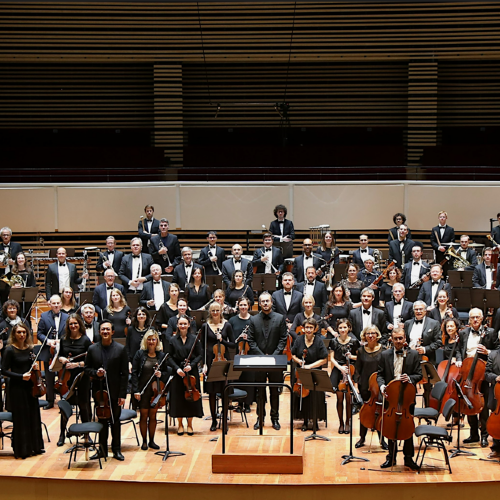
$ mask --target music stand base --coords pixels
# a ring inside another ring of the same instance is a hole
[[[460,455],[471,456],[476,456],[476,454],[472,452],[458,448],[454,449],[449,450],[450,454],[449,453],[449,458],[453,458]]]
[[[166,461],[167,459],[171,457],[184,456],[185,454],[186,453],[175,451],[171,451],[167,450],[163,452],[162,451],[156,452],[155,451],[155,455],[163,456],[163,457],[162,461]]]
[[[369,460],[361,457],[357,457],[352,455],[344,455],[342,456],[343,462],[342,460],[341,465],[344,465],[354,460],[369,462]]]
[[[304,438],[305,441],[314,440],[318,440],[331,441],[330,439],[324,436],[317,434],[315,432],[310,435]]]

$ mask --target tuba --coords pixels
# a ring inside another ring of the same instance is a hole
[[[453,258],[454,259],[453,264],[454,269],[465,268],[471,265],[468,261],[461,256],[451,245],[446,251],[445,254]]]

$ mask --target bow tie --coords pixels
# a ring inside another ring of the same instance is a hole
[[[421,264],[418,262],[413,262],[413,265],[418,266]]]
[[[270,248],[265,248],[266,253],[267,252],[271,252],[273,250]]]
[[[234,259],[234,262],[237,263],[241,263],[241,259],[239,260]]]
[[[402,356],[403,354],[403,350],[397,350],[396,353],[398,356]]]
[[[59,266],[62,267],[66,266],[66,263],[59,263]]]
[[[397,305],[401,305],[402,303],[402,301],[394,301],[394,305],[396,306]]]
[[[284,292],[284,295],[290,295],[293,293],[291,292]]]
[[[370,314],[370,310],[365,310],[367,309],[363,310],[363,314],[365,314],[369,315]]]
[[[437,285],[439,285],[439,281],[433,281],[432,284],[432,286]]]
[[[188,268],[192,267],[192,264],[185,264],[185,267]]]
[[[480,335],[480,332],[472,329],[470,331],[471,333],[476,335]]]
[[[113,290],[114,288],[114,286],[109,286],[108,285],[107,290]]]
[[[419,320],[415,319],[415,324],[423,324],[423,320]]]
[[[153,281],[154,284],[159,284],[162,282],[160,281]]]
[[[108,251],[108,255],[110,255],[114,254],[114,251]]]
[[[93,324],[91,323],[92,324],[85,323],[85,328],[88,329],[93,329]]]
[[[485,269],[491,269],[491,266],[485,266]]]
[[[59,318],[60,317],[60,313],[53,313],[54,318]]]
[[[132,256],[134,259],[139,258],[140,258],[140,255],[132,255]]]
[[[313,282],[308,282],[306,283],[307,285],[314,286],[315,284],[314,280]]]
[[[368,251],[365,249],[363,250],[362,248],[361,253],[365,253]]]
[[[217,248],[214,246],[210,246],[209,248],[210,250],[214,250]]]

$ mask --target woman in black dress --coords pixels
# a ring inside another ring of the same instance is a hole
[[[436,299],[437,306],[429,310],[428,311],[427,315],[431,318],[437,321],[442,324],[443,321],[448,318],[454,318],[459,319],[458,311],[453,306],[450,300],[448,291],[443,289],[438,292]]]
[[[196,324],[195,320],[187,316],[188,304],[186,300],[181,297],[178,301],[178,314],[169,319],[166,332],[164,336],[166,340],[170,341],[173,336],[177,330],[177,324],[180,317],[185,315],[189,318],[190,322],[190,333],[196,334]]]
[[[40,411],[38,399],[32,395],[33,384],[30,379],[33,362],[32,358],[33,346],[33,341],[28,329],[22,324],[17,324],[12,329],[8,346],[5,351],[2,363],[2,374],[10,379],[8,388],[10,395],[10,401],[13,425],[12,436],[12,445],[15,458],[26,458],[30,456],[38,455],[44,452],[44,446],[42,434]],[[33,368],[38,369],[38,365]]]
[[[172,317],[178,314],[178,309],[177,304],[180,292],[180,288],[178,284],[172,283],[169,288],[169,293],[170,297],[168,301],[162,304],[157,314],[155,322],[159,329],[165,331],[168,327],[168,320]]]
[[[316,249],[314,253],[323,259],[325,263],[329,262],[333,255],[333,260],[330,264],[339,264],[339,259],[340,251],[338,247],[336,247],[333,235],[329,230],[328,232],[324,233],[320,243]]]
[[[78,308],[76,302],[73,289],[70,287],[64,287],[61,296],[61,311],[69,315],[76,312]]]
[[[135,400],[135,407],[140,409],[140,420],[139,425],[141,434],[143,441],[141,449],[146,450],[149,448],[157,450],[160,448],[155,442],[154,438],[156,430],[158,405],[151,409],[151,401],[154,396],[154,388],[158,389],[157,381],[166,382],[171,369],[166,362],[162,362],[166,355],[162,350],[162,345],[160,341],[158,333],[154,330],[148,330],[144,335],[141,342],[140,349],[134,355],[131,382],[132,390]],[[154,374],[155,378],[148,384]],[[149,433],[149,443],[148,440],[148,431]]]
[[[204,275],[203,270],[199,268],[195,268],[191,275],[189,285],[186,290],[186,296],[191,310],[199,310],[210,301],[210,291],[208,286],[204,282]]]
[[[106,308],[102,310],[102,315],[103,319],[109,319],[113,323],[115,330],[114,339],[125,338],[126,336],[126,331],[131,322],[130,315],[131,317],[131,310],[126,301],[121,291],[117,289],[113,289],[110,296],[110,303]]]
[[[126,346],[129,362],[129,368],[131,374],[132,372],[132,365],[135,355],[141,348],[141,344],[144,336],[150,325],[150,319],[148,310],[144,306],[139,306],[132,315],[131,325],[128,328],[126,342]]]
[[[63,364],[63,368],[59,373],[59,377],[64,376],[69,371],[70,377],[67,384],[70,389],[75,379],[80,373],[84,372],[85,360],[85,356],[80,356],[86,353],[92,343],[86,333],[83,321],[79,315],[72,313],[67,320],[64,335],[60,342],[59,361]],[[84,374],[77,384],[75,392],[66,400],[73,405],[78,405],[82,422],[89,422],[91,414],[90,397],[90,380],[88,375]],[[64,446],[67,419],[61,411],[60,434],[57,446]],[[64,392],[60,390],[62,398],[67,396]]]
[[[11,272],[6,276],[10,279],[14,276],[19,276],[20,280],[22,280],[22,283],[14,284],[12,288],[31,287],[36,287],[36,281],[33,270],[26,261],[26,257],[23,252],[19,252],[16,257],[16,261],[11,268]],[[31,302],[30,305],[25,304],[28,310],[31,305]]]
[[[217,302],[210,304],[208,318],[204,326],[201,339],[204,350],[204,363],[203,372],[205,376],[209,373],[212,363],[216,358],[213,347],[217,348],[219,343],[225,347],[226,353],[228,349],[235,347],[233,332],[231,324],[222,316],[222,310],[221,305]],[[209,394],[209,402],[212,419],[212,424],[209,431],[216,431],[217,425],[216,394],[224,391],[224,382],[204,382],[204,392]]]
[[[177,334],[171,340],[170,344],[171,354],[167,362],[176,374],[172,382],[170,397],[170,417],[178,419],[178,435],[184,435],[184,429],[182,419],[187,417],[187,435],[193,435],[193,427],[192,423],[193,417],[202,418],[204,414],[203,411],[201,395],[197,401],[188,401],[185,397],[186,386],[183,382],[185,375],[191,375],[195,377],[195,383],[197,391],[201,392],[198,368],[198,364],[202,359],[202,350],[201,345],[196,336],[189,333],[189,319],[183,314],[178,320],[177,328],[178,326]],[[184,362],[189,355],[193,348],[192,355],[187,366],[184,366]]]
[[[315,334],[319,329],[319,323],[313,318],[308,318],[303,321],[304,334],[297,337],[292,347],[292,358],[299,367],[306,369],[322,369],[328,362],[328,352],[320,335]],[[313,417],[313,405],[316,405],[316,418],[319,420],[325,420],[326,416],[325,399],[324,392],[318,391],[311,391],[307,397],[302,398],[294,392],[294,419],[303,419],[302,431],[306,431],[308,427],[308,423]],[[304,358],[304,350],[307,351]]]
[[[252,290],[249,285],[245,285],[244,280],[244,274],[242,270],[238,270],[233,273],[230,286],[227,292],[226,298],[227,302],[231,307],[235,308],[237,301],[240,297],[245,296],[249,299],[250,303],[250,307],[254,302],[254,295]]]
[[[388,274],[388,281],[383,283],[380,290],[380,305],[383,306],[389,301],[393,300],[393,296],[392,287],[397,283],[401,283],[402,273],[399,268],[392,268]]]
[[[338,282],[333,286],[333,290],[330,293],[328,302],[325,305],[322,314],[322,316],[329,319],[325,319],[328,325],[327,330],[327,338],[330,339],[339,336],[335,329],[338,320],[342,318],[348,318],[351,310],[353,309],[353,305],[347,296],[348,294],[342,283]]]
[[[365,288],[364,282],[358,279],[358,274],[360,269],[357,264],[352,263],[347,266],[347,280],[342,281],[346,290],[347,298],[354,304],[359,304],[361,300],[360,298],[362,289]]]
[[[348,362],[355,361],[357,351],[360,345],[359,342],[351,332],[352,326],[348,319],[343,318],[338,320],[336,329],[339,337],[331,339],[329,348],[330,350],[330,357],[333,367],[330,377],[332,385],[337,397],[337,411],[339,419],[339,434],[349,434],[350,430],[349,423],[351,416],[351,403],[349,399],[345,397],[345,393],[338,389],[339,384],[343,379],[343,374],[347,374],[349,369]],[[346,417],[344,425],[344,400],[345,398]]]
[[[297,328],[300,328],[299,334],[302,334],[303,326],[305,319],[314,319],[319,326],[316,332],[322,339],[321,328],[326,325],[319,315],[314,313],[315,300],[313,296],[309,295],[304,295],[302,301],[303,312],[298,313],[295,317],[290,328],[289,332],[295,342],[298,335],[297,332]]]
[[[233,315],[237,312],[236,308],[229,305],[226,301],[226,293],[221,289],[216,289],[213,295],[214,302],[219,303],[222,308],[222,316],[229,317]]]

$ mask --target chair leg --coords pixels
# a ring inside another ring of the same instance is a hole
[[[41,422],[45,429],[47,437],[48,442],[50,443],[51,442],[50,439],[47,427],[45,423],[43,422]]]
[[[135,421],[131,420],[135,434],[137,445],[137,446],[141,446],[140,445],[137,432],[136,427]]]
[[[444,443],[440,442],[440,446],[442,449],[446,464],[447,464],[450,474],[452,474],[451,464],[449,459],[448,452]]]

